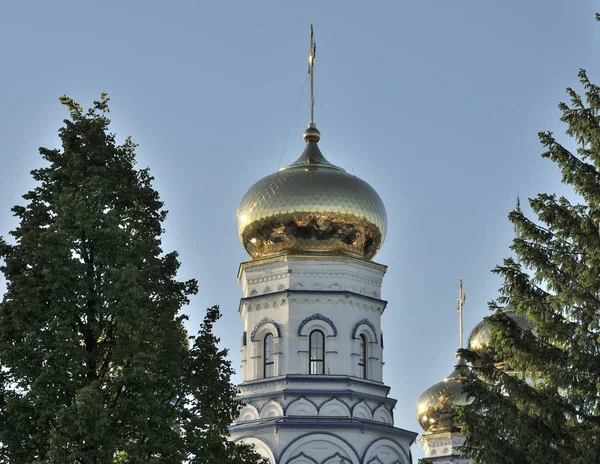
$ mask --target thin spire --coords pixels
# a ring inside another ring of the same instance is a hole
[[[314,126],[314,66],[316,51],[316,45],[314,41],[313,25],[311,23],[310,28],[310,45],[308,61],[308,72],[310,80],[310,120],[311,126]]]
[[[521,238],[521,233],[516,224],[515,223],[513,227],[514,229],[514,233],[515,239],[517,239]],[[522,212],[520,204],[520,199],[518,195],[517,196],[516,209],[515,209],[517,213],[522,214]],[[516,253],[514,254],[518,255],[516,257],[517,263],[518,263],[522,262],[520,256]]]
[[[313,26],[311,23],[310,28],[310,47],[308,61],[308,71],[310,82],[310,123],[303,135],[304,140],[308,143],[317,143],[320,139],[320,133],[314,122],[314,66],[316,50],[316,45],[314,41]]]
[[[516,213],[517,211],[520,215],[522,213],[520,203],[520,199],[518,195],[517,197],[516,208]],[[515,224],[514,227],[515,238],[520,238],[520,232]]]
[[[463,310],[464,304],[466,300],[466,293],[463,292],[463,284],[462,277],[460,277],[459,282],[459,291],[457,301],[457,310],[459,314],[459,341],[460,349],[464,348],[463,347]]]

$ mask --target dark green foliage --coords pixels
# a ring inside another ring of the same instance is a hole
[[[39,185],[23,196],[28,204],[12,208],[20,223],[12,233],[14,245],[0,239],[0,254],[8,287],[0,306],[0,363],[2,367],[0,398],[0,435],[2,462],[18,463],[125,463],[178,462],[238,464],[256,462],[256,457],[247,449],[226,442],[227,428],[239,408],[230,380],[232,371],[224,350],[218,351],[211,327],[219,317],[218,308],[210,308],[191,350],[180,309],[197,290],[196,280],[181,282],[176,279],[179,264],[176,251],[163,255],[160,238],[166,213],[147,169],[135,170],[135,146],[129,138],[120,146],[108,129],[108,98],[104,95],[87,112],[66,96],[60,99],[71,115],[59,132],[63,149],[39,149],[47,165],[31,173]]]
[[[566,89],[571,103],[559,105],[570,141],[578,149],[571,151],[548,132],[539,133],[540,141],[546,150],[542,156],[551,160],[561,169],[564,183],[572,187],[579,199],[577,205],[557,195],[540,194],[528,202],[537,217],[536,223],[517,210],[508,215],[519,233],[511,246],[519,260],[507,259],[493,271],[505,279],[500,298],[489,305],[495,313],[487,318],[492,330],[492,343],[496,351],[496,358],[505,361],[501,366],[477,357],[473,352],[465,351],[464,356],[474,365],[466,388],[475,400],[459,412],[462,430],[468,439],[462,451],[480,464],[539,463],[560,463],[579,464],[600,462],[600,161],[600,88],[589,81],[585,71],[581,70],[579,76],[584,92],[583,98],[574,89]],[[534,330],[524,330],[501,310],[507,307],[528,318]]]

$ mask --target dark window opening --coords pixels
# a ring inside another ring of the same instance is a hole
[[[310,357],[309,364],[309,374],[325,374],[325,364],[324,360],[325,356],[325,337],[322,331],[318,330],[314,330],[310,333],[309,342],[309,353]]]
[[[272,334],[267,334],[264,339],[264,378],[266,378],[274,376],[274,358],[273,354],[274,346],[274,339]]]

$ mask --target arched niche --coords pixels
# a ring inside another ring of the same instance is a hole
[[[299,458],[306,459],[308,463],[312,464],[315,462],[318,464],[324,463],[331,464],[331,458],[336,456],[337,460],[332,462],[337,464],[341,461],[345,464],[361,463],[358,453],[351,443],[337,435],[329,432],[310,432],[300,436],[286,446],[282,452],[279,459],[279,464],[297,464],[304,461],[299,460]],[[309,456],[304,450],[308,450],[312,450]]]
[[[259,414],[257,409],[253,405],[246,404],[240,411],[238,418],[236,422],[237,423],[254,420],[259,419]]]
[[[393,419],[391,413],[385,408],[386,407],[382,405],[376,409],[373,413],[373,420],[387,424],[392,425],[393,425]]]
[[[322,463],[323,464],[353,464],[352,462],[348,457],[344,456],[338,452],[337,452],[321,461]]]
[[[317,416],[318,414],[317,407],[306,399],[302,397],[294,400],[287,405],[286,412],[286,416]]]
[[[373,418],[372,413],[369,407],[362,401],[361,402],[355,405],[352,410],[352,417],[354,418],[370,420]]]
[[[409,453],[397,442],[387,438],[380,438],[371,442],[364,454],[362,462],[366,464],[408,464],[411,462]]]
[[[319,409],[319,416],[344,417],[351,417],[350,411],[346,405],[340,401],[336,399],[331,399],[322,404]]]
[[[272,400],[270,400],[267,404],[262,407],[260,413],[260,418],[280,417],[283,416],[283,410],[280,404]]]
[[[301,451],[296,455],[291,457],[287,462],[287,464],[320,464],[316,459],[303,451]]]
[[[268,443],[258,438],[252,437],[242,437],[244,438],[237,439],[235,443],[242,443],[254,446],[255,451],[263,458],[267,459],[269,462],[269,464],[276,464],[275,456],[271,448]]]

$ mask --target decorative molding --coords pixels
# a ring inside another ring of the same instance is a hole
[[[244,392],[260,391],[271,392],[285,388],[289,391],[292,385],[299,385],[310,384],[312,387],[317,385],[321,386],[325,385],[334,387],[338,386],[344,390],[351,386],[354,387],[354,391],[349,393],[361,395],[373,392],[373,399],[378,401],[387,399],[390,403],[396,403],[396,400],[387,397],[391,388],[381,382],[345,375],[323,375],[297,374],[287,374],[282,376],[250,380],[238,384],[238,388]],[[304,389],[309,392],[317,391],[314,389]],[[331,390],[317,390],[326,393]]]
[[[372,464],[376,463],[380,464],[384,464],[384,463],[377,455],[371,459],[367,464]],[[395,461],[397,462],[393,464],[395,464],[400,461]]]
[[[288,409],[294,403],[303,399],[309,402],[315,408],[315,415],[318,415],[318,411],[321,406],[332,399],[336,399],[343,403],[351,412],[362,404],[367,408],[369,417],[372,421],[373,412],[384,406],[384,410],[389,412],[397,400],[389,398],[374,397],[368,394],[346,391],[310,390],[302,389],[304,390],[282,391],[275,392],[271,390],[253,394],[243,394],[237,397],[237,399],[247,404],[251,404],[255,406],[260,410],[260,406],[266,404],[269,400],[273,400],[279,403],[284,411],[284,415],[288,414]],[[375,407],[371,407],[370,404],[375,404]],[[337,396],[331,397],[332,393]]]
[[[329,398],[323,401],[318,407],[319,414],[320,412],[323,406],[324,406],[328,403],[333,401],[337,401],[344,405],[347,409],[349,414],[349,417],[351,417],[351,410],[352,408],[347,402],[336,396],[336,397]]]
[[[266,309],[277,308],[285,305],[286,301],[284,297],[282,300],[276,299],[268,299],[265,301],[253,301],[241,302],[240,304],[239,311],[241,312],[242,307],[242,303],[245,307],[247,311],[252,311]],[[263,294],[256,296],[260,297],[269,297],[273,295],[276,295],[280,292],[263,295]]]
[[[289,464],[287,463],[293,464],[294,459],[303,458],[309,460],[315,464],[320,464],[317,460],[306,454],[302,451],[301,452],[291,457],[287,460],[285,464]]]
[[[280,403],[280,402],[274,399],[271,399],[261,406],[259,413],[261,419],[273,417],[281,417],[284,415],[283,408]],[[272,411],[276,412],[275,416],[269,416],[268,413]]]
[[[319,407],[316,402],[305,396],[299,396],[301,397],[297,397],[288,403],[287,404],[284,409],[284,415],[288,416],[288,411],[290,407],[291,406],[295,403],[303,400],[314,406],[316,414],[317,416],[319,411]]]
[[[335,453],[325,458],[321,461],[321,464],[327,463],[330,460],[334,458],[340,458],[340,464],[344,462],[348,462],[348,463],[352,464],[352,461],[348,458],[342,455],[338,452]]]
[[[396,446],[401,452],[404,456],[404,462],[412,463],[412,455],[409,448],[408,452],[402,444],[395,440],[391,438],[387,437],[379,437],[371,442],[366,448],[361,460],[359,462],[371,463],[374,462],[372,459],[366,462],[367,456],[373,448],[376,443],[381,442],[388,442]],[[397,460],[391,464],[403,464],[401,460]],[[377,454],[374,456],[377,457]]]
[[[316,303],[322,306],[331,305],[335,308],[336,306],[351,307],[359,308],[365,311],[369,311],[374,312],[379,315],[383,314],[386,304],[384,301],[380,301],[381,304],[375,304],[368,301],[359,301],[360,297],[365,298],[369,297],[349,292],[341,292],[346,294],[342,296],[338,297],[334,294],[338,292],[320,292],[315,298],[311,298],[293,295],[289,297],[289,302],[307,305]],[[351,296],[355,296],[359,298],[350,298]]]
[[[252,285],[271,281],[275,281],[283,279],[289,274],[286,271],[285,273],[262,275],[256,277],[252,277],[247,279],[247,283],[248,285]]]
[[[265,397],[263,402],[259,406],[255,406],[260,415],[261,411],[262,413],[262,409],[272,402],[277,404],[281,407],[282,411],[284,407],[280,398],[275,397],[271,396],[273,397]]]
[[[266,324],[273,324],[275,327],[277,332],[277,336],[281,338],[281,331],[279,326],[274,320],[266,318],[261,319],[254,328],[251,334],[251,341],[254,342],[255,340],[255,336],[259,328]]]
[[[293,273],[295,277],[300,278],[323,279],[339,279],[348,280],[376,287],[380,287],[382,284],[382,279],[378,278],[377,279],[364,277],[364,276],[358,273],[354,272],[326,271],[327,272],[319,271],[297,271]],[[341,289],[340,283],[334,283],[329,286],[330,289],[335,290],[332,286],[338,286],[337,290]]]
[[[388,301],[351,291],[313,290],[300,290],[288,289],[264,294],[251,295],[240,299],[238,312],[242,312],[242,307],[249,311],[271,308],[276,308],[285,305],[288,300],[304,304],[318,302],[323,305],[324,303],[336,305],[340,304],[346,306],[356,307],[381,314],[385,311]]]
[[[273,448],[269,442],[268,442],[263,438],[259,438],[255,436],[251,435],[244,435],[246,436],[239,437],[233,440],[236,444],[244,440],[254,440],[260,442],[266,446],[266,447],[270,452],[273,457],[275,457],[275,452]]]
[[[332,328],[334,338],[338,333],[337,328],[331,319],[319,313],[314,313],[314,314],[304,319],[300,324],[297,331],[298,336],[302,336],[302,330],[306,324],[310,322],[315,320],[319,320],[325,322]]]
[[[382,404],[372,410],[372,416],[374,421],[390,425],[393,425],[394,421],[392,413]],[[381,421],[378,417],[379,413],[385,419]],[[382,412],[378,412],[381,410]]]
[[[377,343],[378,335],[377,336],[377,331],[374,325],[366,318],[364,318],[356,323],[353,329],[352,334],[352,339],[357,339],[356,335],[359,328],[363,324],[368,326],[372,330],[375,337],[375,343]]]
[[[356,463],[362,462],[359,457],[360,455],[357,450],[349,441],[342,437],[334,433],[325,431],[317,431],[315,432],[310,432],[300,435],[286,445],[280,454],[280,458],[284,456],[287,450],[293,445],[299,441],[307,437],[315,435],[317,436],[322,435],[329,436],[342,442],[353,452],[356,458]],[[290,462],[289,458],[286,463]],[[349,462],[352,463],[352,461]]]
[[[337,419],[339,418],[350,419],[352,417],[348,409],[342,404],[338,402],[329,402],[320,409],[319,414],[320,417],[325,417]]]
[[[266,264],[280,262],[285,262],[289,264],[290,261],[297,260],[330,261],[340,261],[353,262],[385,272],[387,271],[387,266],[373,261],[347,256],[329,256],[307,255],[293,255],[281,254],[283,255],[269,257],[243,262],[240,265],[238,271],[238,280],[240,280],[243,272],[247,269],[254,268]]]
[[[235,422],[236,424],[241,422],[245,422],[253,420],[256,420],[260,418],[260,414],[257,408],[251,404],[246,404],[239,412],[238,417]],[[244,417],[249,414],[254,417],[250,419],[245,419]]]
[[[373,464],[377,463],[380,464],[384,464],[384,461],[381,460],[377,454],[375,457],[374,457],[367,463],[365,464]],[[399,459],[391,463],[389,464],[403,464]],[[412,462],[412,461],[413,460],[409,461]]]
[[[373,417],[371,409],[368,405],[364,400],[361,400],[354,404],[351,409],[351,417],[356,418],[358,418],[356,414],[357,411],[361,409],[368,411],[369,417],[365,418],[371,421]]]

